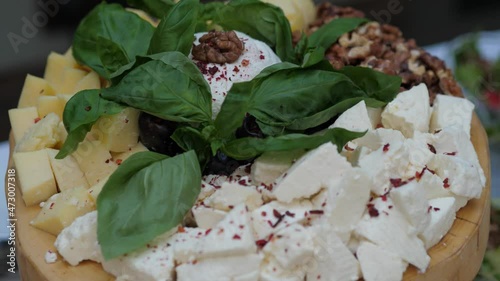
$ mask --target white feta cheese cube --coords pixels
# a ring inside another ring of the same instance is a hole
[[[437,95],[434,101],[432,117],[430,121],[430,131],[433,132],[437,130],[456,125],[462,128],[465,133],[470,137],[470,131],[472,118],[472,114],[474,109],[474,104],[467,99],[445,95]]]
[[[314,226],[311,230],[314,234],[314,241],[316,249],[314,257],[307,265],[307,280],[324,280],[328,281],[343,280],[358,280],[360,277],[359,263],[355,257],[337,235],[332,230],[330,224],[324,224],[319,226]]]
[[[272,184],[285,172],[291,167],[294,162],[302,156],[306,152],[303,150],[294,150],[296,151],[274,152],[269,152],[265,153],[256,159],[252,165],[251,170],[251,178],[257,185],[262,183],[268,185]]]
[[[277,260],[271,256],[267,256],[264,260],[261,265],[260,270],[260,277],[259,281],[303,281],[305,277],[306,273],[306,266],[297,267],[291,270],[289,269],[284,269]]]
[[[241,255],[256,253],[257,249],[255,243],[251,221],[249,212],[244,204],[240,204],[233,209],[226,217],[211,230],[208,233],[200,245],[198,256],[199,258],[228,256]]]
[[[429,203],[431,207],[429,211],[431,218],[430,224],[426,228],[421,235],[425,245],[426,249],[428,249],[438,243],[451,228],[455,219],[456,215],[455,210],[455,198],[451,197],[446,197],[442,198],[431,199]]]
[[[63,229],[57,238],[54,244],[60,254],[70,265],[74,266],[78,265],[81,261],[88,260],[96,261],[100,263],[104,260],[97,238],[97,211],[93,211],[78,218],[69,226]]]
[[[469,198],[457,195],[456,195],[450,191],[450,189],[444,187],[443,179],[429,171],[426,168],[421,175],[419,182],[420,187],[425,190],[427,200],[439,198],[444,197],[455,197],[454,211],[456,212],[467,204]]]
[[[480,198],[483,188],[478,171],[472,163],[457,157],[441,154],[439,155],[435,155],[428,164],[428,168],[435,171],[437,175],[443,179],[443,184],[445,188],[449,188],[454,194],[470,198]]]
[[[329,142],[309,152],[301,158],[284,174],[278,180],[274,192],[278,200],[284,202],[290,202],[294,199],[305,198],[310,196],[320,191],[322,187],[325,187],[330,181],[342,178],[343,174],[352,167],[349,162],[337,152],[337,147]]]
[[[384,128],[377,128],[366,133],[363,137],[353,140],[353,141],[357,146],[361,146],[369,148],[371,150],[376,150],[383,146],[387,144],[401,143],[404,142],[405,138],[401,132],[397,130]]]
[[[406,270],[407,264],[401,258],[389,251],[372,243],[365,241],[361,242],[357,251],[357,255],[363,275],[363,279],[367,281],[398,281],[402,280],[404,271]]]
[[[426,85],[423,82],[422,84],[415,86],[409,90],[399,93],[394,100],[389,103],[385,108],[382,114],[382,123],[384,127],[398,130],[402,132],[405,137],[409,138],[413,137],[414,131],[427,132],[429,131],[429,123],[431,116],[431,110],[428,90]]]
[[[369,148],[364,146],[358,146],[349,156],[347,159],[351,163],[353,167],[359,167],[359,163],[361,159],[372,152],[374,151]]]
[[[434,154],[430,151],[429,144],[431,143],[432,135],[427,133],[423,133],[416,131],[412,139],[406,139],[404,143],[405,147],[409,154],[409,165],[406,172],[402,177],[407,178],[415,177],[416,173],[421,171],[427,164],[432,158]]]
[[[364,132],[372,129],[372,125],[367,109],[365,101],[361,101],[341,114],[333,124],[328,128],[343,128],[350,131],[359,132]]]
[[[46,148],[53,148],[58,144],[59,140],[58,128],[60,119],[55,113],[50,113],[44,118],[39,121],[28,129],[26,133],[22,138],[17,144],[15,148],[16,152],[29,152],[39,150]]]
[[[178,232],[171,236],[169,242],[173,247],[175,261],[178,263],[183,263],[190,262],[196,259],[202,243],[202,241],[205,237],[207,230],[199,228],[178,227]]]
[[[396,207],[405,217],[415,229],[417,234],[421,234],[428,225],[430,221],[430,214],[428,213],[429,203],[426,197],[425,191],[416,181],[412,181],[397,188],[393,188],[390,193],[390,196]]]
[[[401,143],[389,143],[365,156],[359,160],[359,167],[373,180],[372,188],[372,192],[380,196],[386,194],[391,188],[391,179],[397,179],[404,175],[409,165],[409,153],[406,147]]]
[[[259,269],[262,258],[260,255],[254,254],[249,255],[213,258],[201,260],[194,263],[188,263],[181,265],[176,268],[177,276],[177,281],[247,281],[259,281]]]
[[[213,185],[207,182],[202,180],[200,192],[197,199],[198,201],[202,201],[206,198],[213,194],[217,189],[221,187],[222,183],[217,188]]]
[[[328,191],[328,195],[325,206],[324,206],[327,223],[332,225],[332,230],[336,232],[337,235],[341,237],[343,242],[347,243],[350,237],[352,231],[364,213],[369,199],[372,182],[363,170],[355,168],[346,172],[344,177],[339,181],[329,185],[327,191]]]
[[[175,268],[174,257],[174,252],[170,238],[175,229],[156,238],[143,248],[114,259],[105,261],[102,262],[103,269],[107,272],[113,274],[119,280],[163,281],[173,281]]]
[[[377,108],[367,107],[367,111],[370,121],[372,125],[372,129],[376,129],[378,126],[382,124],[381,121],[381,116],[383,109],[381,108]]]
[[[266,239],[272,234],[290,225],[306,221],[309,217],[309,211],[314,210],[314,208],[311,202],[307,200],[295,200],[290,203],[282,203],[277,201],[273,201],[260,207],[252,212],[252,219],[255,237],[259,240],[262,239]]]
[[[206,207],[202,205],[192,207],[192,213],[196,223],[198,227],[205,229],[213,228],[217,224],[224,219],[227,214],[227,212],[215,209],[210,207]]]
[[[281,266],[286,269],[292,269],[301,265],[313,257],[314,249],[313,237],[306,228],[299,224],[295,224],[278,231],[273,237],[265,246],[263,250],[266,256],[273,256]]]
[[[214,193],[204,200],[205,205],[220,210],[225,211],[229,211],[235,206],[239,204],[243,203],[250,209],[248,210],[253,210],[261,206],[263,202],[261,194],[257,191],[255,187],[251,186],[244,186],[236,182],[225,182],[220,189],[216,190]]]
[[[397,209],[390,198],[386,198],[386,202],[381,198],[377,198],[371,202],[366,213],[357,226],[355,231],[356,235],[360,236],[393,253],[404,260],[416,266],[420,271],[425,272],[430,262],[430,258],[427,254],[423,242],[417,236],[413,227],[409,224],[401,213]]]

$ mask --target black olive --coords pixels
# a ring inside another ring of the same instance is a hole
[[[152,151],[170,156],[174,156],[183,152],[183,150],[169,137],[173,134],[177,127],[177,123],[175,122],[164,120],[155,116],[142,112],[139,118],[140,139],[143,145]]]
[[[237,129],[236,133],[236,137],[239,138],[250,137],[263,138],[265,137],[258,125],[255,117],[247,114],[247,115],[243,121],[243,123],[241,127]]]
[[[215,156],[210,159],[205,167],[203,174],[206,175],[212,174],[219,175],[224,175],[228,176],[232,174],[238,167],[246,163],[234,159],[229,157],[222,152],[218,151]]]

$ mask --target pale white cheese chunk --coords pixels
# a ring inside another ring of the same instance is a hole
[[[263,249],[265,255],[274,257],[281,266],[286,269],[292,269],[301,265],[313,257],[314,251],[315,249],[312,236],[308,229],[299,224],[295,224],[278,231],[273,237],[265,246]]]
[[[55,263],[57,260],[57,253],[55,253],[50,250],[48,250],[45,254],[45,262],[49,264]]]
[[[228,215],[212,229],[208,233],[204,239],[201,242],[198,255],[199,258],[218,257],[241,255],[256,253],[257,249],[255,243],[251,221],[249,212],[244,204],[240,204],[230,211]]]
[[[451,192],[449,188],[444,187],[443,179],[427,170],[424,170],[419,181],[421,188],[425,190],[427,200],[438,198],[447,197],[454,197],[455,199],[454,208],[456,212],[467,204],[468,200],[467,197],[457,195]]]
[[[382,124],[381,121],[381,116],[383,109],[384,108],[377,108],[367,107],[367,111],[370,121],[372,125],[372,129],[376,129],[378,126]]]
[[[213,228],[217,224],[227,215],[227,212],[215,209],[210,207],[206,207],[202,205],[192,207],[192,213],[196,223],[198,227],[205,229]]]
[[[425,244],[426,249],[430,248],[439,242],[450,229],[452,226],[456,216],[454,204],[455,204],[455,198],[451,197],[446,197],[442,198],[438,198],[430,200],[430,207],[429,211],[431,218],[430,223],[421,235],[422,238]]]
[[[76,266],[82,261],[86,260],[90,260],[98,262],[102,262],[104,260],[97,238],[97,211],[93,211],[78,218],[69,226],[63,229],[61,233],[58,235],[54,244],[61,256],[71,265]]]
[[[415,177],[416,173],[421,171],[427,164],[431,160],[434,155],[429,148],[429,144],[431,143],[432,135],[415,131],[414,133],[414,137],[410,139],[406,139],[404,142],[405,149],[408,151],[409,160],[409,164],[407,169],[405,173],[400,177],[408,178]]]
[[[261,194],[257,191],[255,187],[249,186],[244,186],[236,182],[226,182],[222,184],[221,188],[216,190],[214,193],[204,200],[204,204],[207,206],[212,207],[218,210],[227,211],[231,210],[235,206],[242,203],[246,204],[249,210],[253,210],[261,206],[263,202]]]
[[[430,131],[433,132],[437,130],[456,125],[462,128],[465,133],[470,137],[470,131],[472,118],[472,114],[474,109],[474,104],[467,99],[445,95],[437,95],[434,101],[432,117],[430,123]]]
[[[372,129],[372,125],[367,109],[365,101],[361,101],[341,114],[333,124],[328,128],[343,128],[350,131],[359,132],[364,132]]]
[[[59,140],[58,127],[60,119],[55,113],[49,113],[46,117],[42,119],[28,129],[26,133],[23,137],[17,144],[15,148],[16,152],[27,152],[39,150],[46,148],[53,148],[58,144]]]
[[[381,198],[377,198],[372,201],[369,209],[357,226],[355,231],[357,235],[362,237],[387,250],[392,252],[404,260],[416,266],[420,271],[425,272],[430,262],[430,258],[427,254],[423,243],[416,235],[413,227],[409,224],[401,213],[397,209],[389,197],[385,201]]]
[[[401,258],[389,251],[372,243],[366,241],[362,241],[359,246],[356,253],[360,264],[363,275],[363,279],[367,281],[398,281],[402,280],[404,271],[406,270],[407,264]]]
[[[277,201],[273,201],[260,207],[252,212],[251,216],[251,220],[253,224],[254,233],[257,240],[266,239],[272,234],[290,225],[306,221],[310,217],[309,212],[314,208],[311,202],[307,200],[295,200],[290,203],[282,203]]]
[[[387,128],[397,129],[403,133],[403,135],[409,138],[413,137],[414,131],[427,132],[429,131],[429,123],[431,116],[431,109],[429,101],[429,93],[426,85],[422,83],[421,85],[415,86],[409,90],[399,93],[394,100],[387,105],[382,113],[382,124]]]
[[[301,158],[284,174],[278,180],[274,192],[278,200],[284,202],[290,202],[294,199],[305,198],[317,193],[331,181],[340,179],[346,171],[353,168],[348,161],[337,152],[337,147],[329,142],[309,152]]]
[[[359,264],[354,255],[341,240],[332,230],[330,224],[324,224],[322,225],[313,227],[314,241],[316,248],[314,258],[307,264],[307,280],[324,280],[328,281],[345,280],[358,280],[360,276]]]
[[[112,274],[117,277],[118,280],[124,280],[131,281],[135,280],[148,281],[173,281],[175,268],[174,257],[174,251],[170,241],[171,235],[175,229],[156,238],[145,247],[117,258],[103,261],[102,265],[105,271]]]
[[[170,237],[169,242],[173,247],[175,261],[178,263],[183,263],[190,262],[196,259],[207,230],[199,228],[193,228],[183,227],[177,230],[181,230]]]
[[[251,167],[251,177],[253,181],[257,184],[264,184],[269,185],[273,183],[285,172],[291,167],[293,163],[303,155],[306,152],[302,150],[294,150],[296,151],[275,152],[271,152],[265,153],[259,157],[255,160]]]
[[[262,258],[260,255],[254,254],[240,256],[222,257],[206,259],[191,263],[182,264],[176,268],[177,277],[177,281],[247,281],[259,281],[259,269]]]
[[[479,173],[475,166],[471,163],[458,157],[440,154],[434,156],[428,165],[429,169],[434,170],[438,176],[440,176],[443,180],[443,184],[455,194],[469,198],[479,198],[483,189]]]
[[[377,128],[366,133],[363,137],[353,140],[356,145],[368,148],[371,150],[376,150],[385,145],[389,143],[390,144],[395,143],[399,143],[404,142],[405,138],[401,132],[397,130],[384,128]]]
[[[406,218],[415,229],[418,234],[422,233],[430,223],[430,214],[428,213],[429,203],[426,197],[425,190],[415,181],[411,181],[411,182],[391,190],[390,196],[398,210],[401,211]]]
[[[306,275],[306,265],[297,267],[293,269],[284,269],[277,260],[271,256],[267,256],[263,261],[260,268],[260,277],[259,281],[303,281]]]

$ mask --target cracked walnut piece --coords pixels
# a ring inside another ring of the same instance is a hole
[[[229,31],[225,32],[221,31],[210,31],[199,39],[200,44],[193,46],[192,54],[194,59],[204,62],[222,64],[235,62],[242,54],[245,46],[234,31]]]

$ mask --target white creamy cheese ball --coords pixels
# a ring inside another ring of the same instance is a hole
[[[244,50],[241,56],[235,62],[223,64],[211,63],[206,63],[193,59],[192,55],[188,56],[196,63],[210,87],[212,95],[212,105],[213,119],[215,119],[221,108],[223,102],[234,82],[235,83],[250,81],[256,76],[265,68],[271,65],[281,62],[279,58],[268,45],[245,34],[240,32],[235,32],[244,45]],[[198,45],[200,38],[207,33],[196,33],[195,38],[194,45]]]

